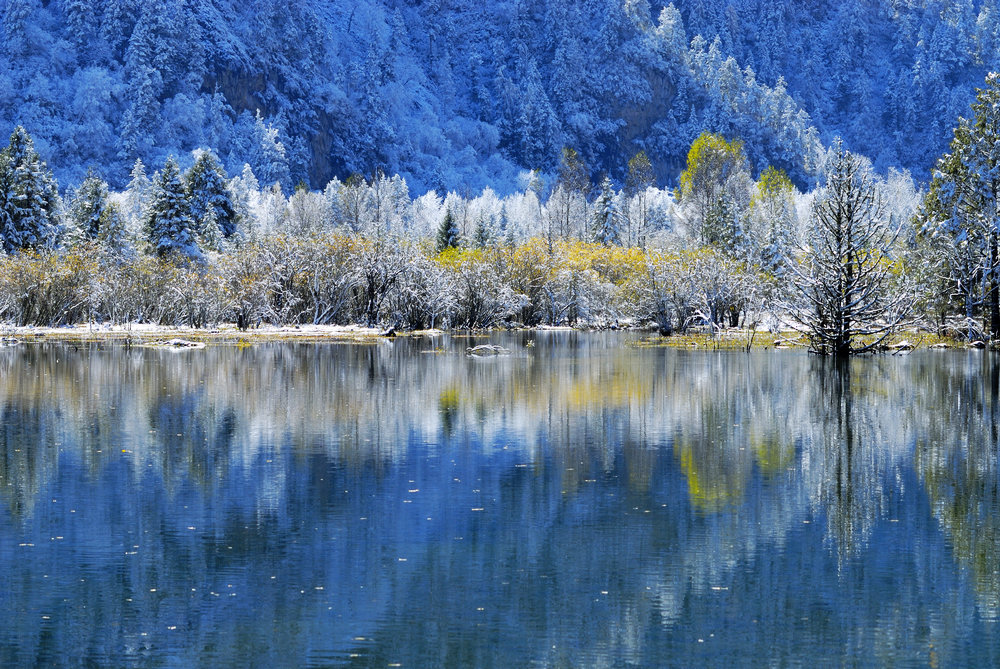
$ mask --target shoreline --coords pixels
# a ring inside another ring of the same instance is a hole
[[[648,334],[648,338],[631,342],[632,346],[714,350],[808,350],[808,343],[803,334],[790,330],[777,332],[728,329],[714,334],[695,332],[662,336],[652,328],[615,328],[556,326],[546,325],[505,329],[469,330],[400,330],[354,325],[324,325],[266,326],[240,331],[235,324],[223,324],[213,328],[199,328],[137,324],[122,326],[88,324],[56,327],[22,326],[0,326],[0,347],[24,343],[119,343],[138,346],[170,346],[173,340],[175,347],[184,348],[183,341],[199,344],[246,345],[277,342],[297,342],[308,343],[341,342],[371,343],[401,337],[485,337],[497,332],[588,332],[625,331]],[[891,337],[880,352],[894,354],[926,349],[992,349],[981,342],[972,343],[923,331],[905,330]]]

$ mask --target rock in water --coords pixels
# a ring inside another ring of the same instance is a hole
[[[476,357],[488,357],[509,354],[509,350],[498,345],[488,344],[467,348],[467,354]]]

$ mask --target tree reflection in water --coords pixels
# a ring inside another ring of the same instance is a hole
[[[589,665],[800,664],[813,658],[860,657],[883,663],[991,663],[1000,645],[986,624],[998,614],[997,364],[980,352],[855,359],[840,367],[802,353],[706,353],[641,346],[640,334],[529,333],[492,336],[513,355],[482,360],[465,356],[465,348],[486,338],[406,338],[374,344],[267,344],[188,351],[35,345],[0,349],[0,664],[268,664],[390,664],[436,666]]]

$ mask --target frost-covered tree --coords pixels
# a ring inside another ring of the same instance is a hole
[[[242,162],[249,163],[261,184],[270,186],[277,182],[290,189],[290,181],[289,160],[284,142],[280,141],[278,128],[266,122],[258,109],[253,119],[244,120],[244,125],[249,124],[249,143]]]
[[[578,152],[572,148],[566,146],[562,152],[556,184],[548,203],[549,230],[548,235],[550,243],[553,237],[567,239],[574,237],[581,238],[587,233],[587,199],[591,186],[589,170]]]
[[[276,183],[261,191],[259,197],[255,198],[255,205],[252,209],[252,214],[258,223],[262,235],[274,234],[281,230],[284,224],[287,211],[288,200],[283,193],[280,183]]]
[[[554,150],[558,146],[559,128],[558,119],[547,94],[537,64],[526,52],[518,61],[516,78],[507,77],[505,68],[499,68],[498,80],[500,115],[498,126],[502,140],[501,145],[519,162],[530,167],[542,166],[550,164]]]
[[[140,159],[136,159],[131,170],[130,179],[124,194],[124,204],[123,213],[133,230],[138,230],[144,223],[152,185],[150,180],[146,173],[144,164]]]
[[[255,204],[260,197],[258,182],[252,170],[248,164],[244,164],[241,174],[230,180],[229,189],[233,197],[233,204],[237,226],[236,234],[238,241],[256,241],[259,235],[259,225],[254,210]]]
[[[21,53],[28,48],[26,31],[29,20],[38,9],[40,4],[38,0],[7,0],[0,15],[4,32],[6,39],[5,50],[14,55]]]
[[[390,231],[404,226],[410,200],[407,186],[405,180],[398,175],[388,176],[381,170],[377,170],[368,183],[371,222],[371,226],[377,230]]]
[[[337,202],[332,208],[341,216],[337,224],[347,226],[352,232],[360,232],[368,226],[371,219],[372,197],[369,187],[365,180],[360,174],[354,173],[336,189],[336,198]]]
[[[480,213],[477,217],[473,238],[473,247],[480,249],[487,248],[492,243],[493,237],[491,227],[484,214]]]
[[[815,207],[813,237],[800,265],[791,266],[795,277],[794,285],[802,299],[797,313],[816,352],[835,356],[845,356],[875,349],[907,316],[908,297],[895,286],[893,247],[898,231],[886,215],[882,194],[870,167],[865,161],[837,145],[828,171],[827,182]]]
[[[125,72],[127,83],[128,105],[121,122],[119,156],[125,160],[148,156],[155,142],[155,132],[159,125],[158,121],[162,94],[165,86],[163,52],[170,44],[156,33],[162,18],[153,0],[148,0],[142,4],[141,15],[129,40],[125,56]]]
[[[146,214],[145,226],[147,241],[158,256],[168,256],[174,254],[192,258],[202,256],[198,246],[196,224],[191,213],[191,207],[178,164],[173,157],[169,157],[153,183],[151,201]]]
[[[126,220],[118,204],[113,201],[108,201],[102,212],[98,225],[98,233],[97,240],[105,250],[120,256],[131,256],[134,252],[134,246],[126,224]]]
[[[747,217],[749,242],[752,252],[751,262],[765,271],[779,275],[783,273],[796,240],[795,188],[785,172],[769,166],[760,175],[755,185]]]
[[[11,135],[8,146],[0,154],[0,234],[4,251],[10,253],[24,249],[52,248],[57,244],[61,229],[58,212],[60,207],[57,185],[51,172],[35,150],[32,139],[22,126],[17,126]]]
[[[706,244],[717,247],[730,256],[741,258],[746,256],[748,241],[743,225],[742,218],[732,200],[725,194],[721,194],[714,201],[710,207],[702,227],[701,241]]]
[[[936,233],[948,236],[952,241],[952,254],[950,270],[964,298],[967,319],[971,319],[977,302],[983,304],[985,327],[991,337],[1000,336],[1000,74],[992,73],[987,76],[985,87],[978,92],[971,119],[959,119],[949,150],[938,162],[925,205],[926,224]]]
[[[438,230],[436,242],[436,248],[439,253],[449,248],[454,248],[459,245],[460,235],[459,228],[450,208],[448,208]]]
[[[644,247],[651,222],[651,199],[648,190],[656,185],[655,174],[648,156],[645,151],[641,151],[629,160],[625,185],[625,205],[624,216],[625,222],[624,243],[629,246],[637,246]]]
[[[183,176],[191,207],[191,214],[199,228],[205,228],[204,221],[210,214],[215,217],[216,224],[224,237],[229,238],[235,233],[237,225],[236,211],[224,168],[211,150],[199,151],[194,164]]]
[[[594,204],[594,213],[593,236],[595,241],[608,246],[621,244],[620,223],[620,213],[617,206],[615,189],[609,177],[605,176],[602,181],[600,194]]]
[[[67,25],[75,46],[82,51],[84,56],[92,55],[84,52],[89,47],[92,51],[96,45],[94,38],[98,31],[100,8],[85,0],[66,0],[63,7],[63,11],[66,18]]]
[[[72,227],[81,239],[90,240],[96,239],[101,234],[101,224],[105,217],[105,211],[109,204],[109,192],[107,183],[101,178],[94,168],[89,168],[85,179],[75,190],[70,201],[69,211]]]
[[[332,222],[332,215],[328,200],[322,193],[310,191],[306,187],[301,187],[289,198],[286,219],[286,224],[288,229],[297,234],[303,234],[316,233],[330,226]]]
[[[690,209],[691,231],[699,235],[702,242],[707,244],[720,242],[726,233],[713,227],[710,223],[729,220],[719,216],[721,208],[729,208],[735,219],[740,215],[740,201],[745,198],[749,177],[749,166],[745,155],[743,142],[736,140],[727,140],[720,134],[702,133],[692,144],[688,153],[686,169],[680,174],[679,201]]]

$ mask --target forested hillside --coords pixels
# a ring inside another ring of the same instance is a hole
[[[822,145],[841,135],[847,148],[871,157],[877,169],[907,168],[922,181],[946,146],[956,117],[966,114],[986,71],[1000,62],[1000,14],[994,1],[829,1],[683,0],[667,6],[642,0],[565,0],[474,2],[466,0],[373,0],[361,3],[317,0],[288,3],[275,0],[5,0],[2,19],[4,47],[0,52],[0,129],[24,125],[63,187],[79,183],[92,165],[115,187],[125,186],[136,158],[158,166],[172,153],[187,167],[193,148],[213,148],[231,175],[248,162],[262,184],[280,180],[287,190],[303,180],[315,189],[354,173],[400,173],[415,195],[432,188],[474,193],[487,186],[509,193],[523,169],[555,172],[564,146],[575,149],[593,176],[605,171],[623,183],[628,159],[645,149],[660,185],[674,185],[692,141],[704,130],[742,139],[754,170],[773,165],[785,169],[800,186],[812,185]]]

